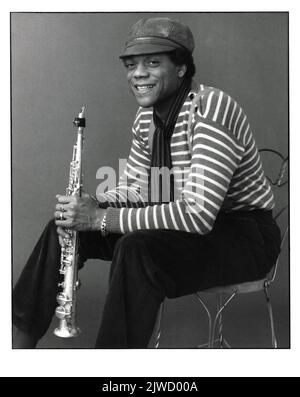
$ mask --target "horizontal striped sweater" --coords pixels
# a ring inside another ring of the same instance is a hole
[[[143,229],[171,229],[194,233],[205,234],[211,231],[219,211],[253,210],[258,209],[269,210],[274,207],[274,199],[269,182],[265,177],[261,161],[248,119],[241,106],[231,97],[222,91],[211,87],[201,85],[190,91],[179,113],[171,140],[171,154],[176,191],[174,202],[153,205],[149,205],[146,195],[150,170],[151,150],[149,146],[148,137],[153,111],[145,108],[139,108],[132,129],[133,136],[131,148],[126,167],[116,188],[96,196],[101,203],[106,202],[107,210],[107,232],[122,233]],[[190,133],[187,131],[189,115],[193,98],[200,88],[201,94],[193,115]]]

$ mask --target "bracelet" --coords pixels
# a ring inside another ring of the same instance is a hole
[[[101,234],[103,237],[107,235],[108,233],[106,229],[106,214],[105,214],[102,220],[100,228]]]

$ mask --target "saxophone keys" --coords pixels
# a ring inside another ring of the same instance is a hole
[[[68,306],[58,306],[55,311],[56,317],[59,319],[63,319],[68,318],[71,314],[71,309],[70,305],[66,305]]]
[[[66,311],[64,307],[62,306],[58,306],[55,311],[56,317],[61,320],[62,318],[63,320],[66,316]]]
[[[66,293],[60,292],[57,296],[57,303],[62,306],[64,306],[71,301],[69,297],[68,297]]]
[[[73,262],[73,256],[69,256],[65,259],[64,264],[67,268],[68,267],[72,266]]]
[[[61,260],[61,265],[59,271],[60,274],[65,274],[65,267],[63,262]]]
[[[81,280],[79,279],[78,279],[75,284],[74,286],[74,290],[78,290],[80,288],[81,284]]]
[[[63,238],[63,240],[66,246],[71,246],[72,242],[71,241],[69,238]]]

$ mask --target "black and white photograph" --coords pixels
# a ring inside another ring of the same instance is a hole
[[[288,82],[287,75],[288,13],[11,13],[12,85],[13,269],[15,285],[13,293],[13,348],[159,348],[235,347],[250,348],[289,347],[288,242],[281,248],[288,224]]]
[[[49,351],[101,350],[104,354],[120,352],[157,352],[192,351],[198,355],[229,349],[234,352],[291,350],[290,208],[289,11],[174,11],[168,11],[10,11],[11,225],[11,349],[16,354],[32,350]]]

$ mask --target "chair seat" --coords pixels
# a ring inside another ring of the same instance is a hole
[[[219,286],[200,291],[198,292],[201,294],[231,294],[236,293],[240,294],[247,293],[256,292],[264,290],[265,286],[265,283],[270,281],[270,273],[271,275],[273,271],[273,267],[270,272],[262,279],[254,281],[246,282],[235,284],[223,286]]]

